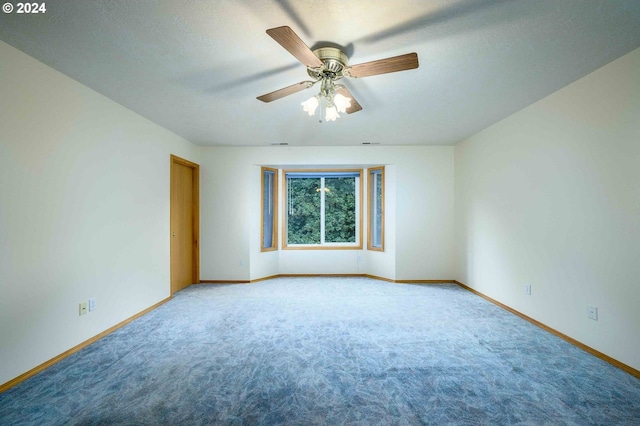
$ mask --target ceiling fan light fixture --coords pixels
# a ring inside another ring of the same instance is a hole
[[[336,93],[336,86],[334,82],[331,78],[323,78],[322,80],[320,92],[316,95],[301,103],[304,111],[308,113],[309,116],[313,116],[316,110],[322,102],[325,106],[325,121],[334,121],[340,117],[339,113],[346,113],[347,109],[351,107],[352,98],[345,96],[340,93]]]
[[[359,78],[419,68],[418,57],[415,52],[354,65],[348,65],[348,57],[342,49],[335,46],[326,46],[312,51],[298,35],[289,26],[280,26],[266,31],[274,40],[290,53],[301,63],[307,67],[307,73],[313,81],[303,81],[257,97],[261,102],[270,102],[311,87],[317,83],[321,83],[320,93],[302,104],[304,111],[312,116],[324,98],[326,105],[326,121],[334,121],[339,117],[338,113],[344,113],[351,114],[362,110],[361,106],[345,86],[334,82],[346,77]]]

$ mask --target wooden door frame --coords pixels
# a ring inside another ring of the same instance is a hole
[[[171,163],[170,170],[170,231],[169,235],[170,243],[170,285],[171,297],[175,292],[173,285],[173,276],[171,256],[171,219],[173,216],[173,209],[171,192],[172,188],[172,178],[175,164],[191,168],[193,172],[193,179],[192,183],[193,197],[192,205],[193,209],[193,270],[193,283],[200,283],[200,271],[199,220],[199,165],[187,160],[171,154],[170,159]]]

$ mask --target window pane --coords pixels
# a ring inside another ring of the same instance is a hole
[[[317,248],[329,248],[352,249],[362,248],[361,222],[362,220],[360,204],[362,170],[303,170],[301,171],[285,171],[286,187],[285,203],[286,211],[283,216],[285,223],[285,240],[282,248],[300,246],[318,246]]]
[[[277,192],[276,171],[274,170],[262,168],[262,174],[262,231],[262,249],[275,249],[277,244],[276,231],[275,227],[277,218],[276,201]]]
[[[369,169],[369,180],[368,184],[369,188],[369,234],[368,248],[374,250],[383,250],[384,246],[384,167]]]
[[[320,192],[321,182],[321,178],[287,178],[287,244],[321,244],[321,196]]]
[[[382,215],[382,184],[381,173],[375,173],[374,176],[374,210],[373,214],[374,224],[373,235],[374,233],[373,243],[374,247],[381,247],[381,243]]]
[[[325,178],[325,243],[356,243],[356,177],[343,177],[341,178]]]

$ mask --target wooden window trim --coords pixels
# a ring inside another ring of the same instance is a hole
[[[260,228],[261,226],[260,241],[261,252],[266,252],[278,250],[278,194],[278,179],[279,171],[280,170],[266,167],[261,167],[261,200],[260,204],[261,216]],[[265,196],[264,189],[265,171],[274,172],[273,191],[272,238],[272,243],[270,247],[264,247],[264,208]]]
[[[368,197],[368,215],[367,238],[367,250],[374,251],[384,252],[385,242],[385,170],[384,166],[368,168],[367,173],[367,183],[368,189],[367,193]],[[381,203],[381,231],[380,239],[381,243],[380,247],[375,247],[372,245],[373,229],[373,219],[372,215],[373,211],[373,196],[372,196],[374,189],[373,185],[374,183],[373,172],[380,170],[380,177],[382,180]]]
[[[282,212],[282,249],[285,250],[363,250],[363,196],[364,184],[363,169],[342,169],[336,168],[334,169],[289,169],[283,170],[282,177]],[[358,199],[359,211],[357,220],[359,225],[357,234],[358,242],[353,245],[288,245],[287,242],[287,200],[287,184],[286,173],[319,173],[342,172],[354,172],[359,173],[359,195]]]

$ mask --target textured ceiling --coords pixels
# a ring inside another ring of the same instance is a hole
[[[214,1],[46,0],[47,13],[36,15],[0,14],[0,39],[164,127],[199,145],[265,145],[284,142],[290,145],[359,145],[364,142],[391,145],[452,145],[640,46],[640,0],[446,0],[380,1],[218,0]],[[265,33],[266,29],[288,24],[310,47],[328,41],[346,47],[351,65],[411,52],[419,53],[419,69],[358,79],[343,80],[364,110],[327,123],[318,115],[309,118],[299,104],[317,91],[316,87],[267,104],[256,100],[256,96],[308,79],[305,68]]]

